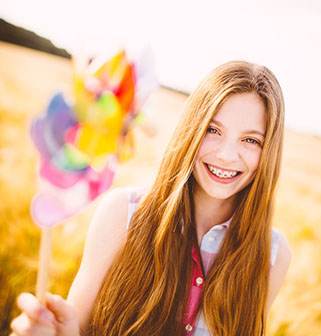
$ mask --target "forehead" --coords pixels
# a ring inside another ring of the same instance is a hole
[[[222,105],[215,115],[213,116],[212,121],[220,124],[225,127],[230,127],[234,129],[243,130],[251,129],[256,130],[264,134],[266,129],[266,116],[265,107],[261,99],[254,93],[244,93],[240,94],[235,94],[228,98]]]

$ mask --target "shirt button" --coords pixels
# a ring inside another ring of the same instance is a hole
[[[196,282],[198,286],[202,284],[203,283],[203,279],[200,277],[199,276],[196,280]]]
[[[185,327],[185,328],[188,332],[192,331],[193,327],[189,324],[188,323]]]

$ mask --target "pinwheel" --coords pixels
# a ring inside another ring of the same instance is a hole
[[[31,215],[36,224],[42,228],[42,238],[40,252],[40,264],[37,285],[37,296],[43,302],[48,276],[48,267],[50,254],[51,228],[64,220],[77,213],[110,187],[118,164],[127,160],[134,154],[134,142],[132,132],[133,125],[138,116],[142,115],[142,106],[150,94],[157,86],[157,82],[148,58],[148,53],[139,58],[136,62],[130,63],[125,52],[122,51],[106,62],[100,63],[95,60],[85,69],[80,72],[74,66],[73,89],[73,96],[66,98],[63,93],[59,92],[52,97],[44,116],[33,121],[31,127],[31,137],[40,154],[39,169],[40,192],[34,197],[31,206]]]

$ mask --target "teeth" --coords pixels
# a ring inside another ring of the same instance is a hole
[[[237,173],[235,172],[221,171],[223,170],[218,169],[214,168],[216,167],[208,166],[209,169],[212,173],[221,178],[230,178],[235,177]]]

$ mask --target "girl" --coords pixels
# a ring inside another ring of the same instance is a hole
[[[18,304],[24,312],[12,322],[13,335],[57,335],[62,336],[95,335],[122,336],[201,335],[232,336],[265,335],[267,314],[282,284],[290,263],[291,251],[285,236],[271,226],[274,194],[280,168],[284,121],[284,103],[280,86],[272,72],[265,67],[239,61],[227,63],[213,70],[199,85],[187,101],[186,108],[169,144],[154,185],[148,190],[117,189],[107,194],[98,207],[89,229],[82,263],[69,294],[68,301],[48,293],[46,307],[41,306],[31,294],[24,293],[18,297]]]

